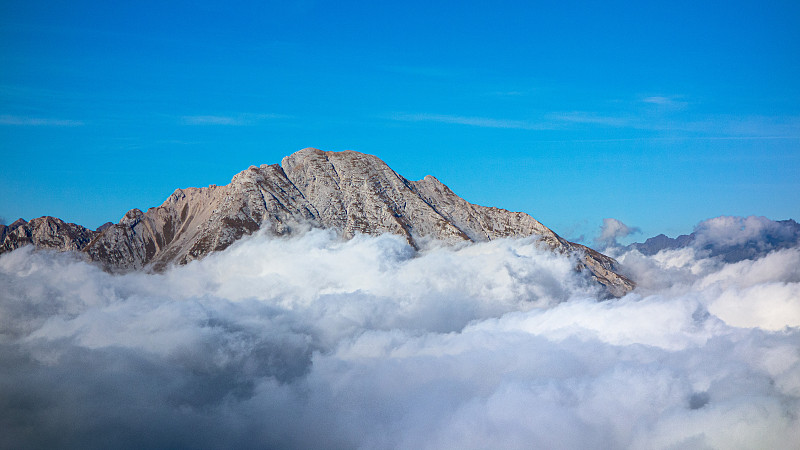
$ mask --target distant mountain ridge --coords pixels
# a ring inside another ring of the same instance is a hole
[[[706,257],[719,258],[725,262],[732,263],[748,259],[756,259],[776,250],[800,246],[800,225],[793,219],[775,221],[762,217],[755,216],[745,217],[722,216],[702,221],[691,234],[671,238],[662,234],[648,239],[642,243],[629,244],[626,249],[635,249],[645,255],[654,255],[663,250],[672,250],[691,247]]]
[[[0,254],[31,243],[38,248],[79,251],[111,272],[146,269],[158,271],[173,263],[182,264],[226,248],[242,237],[264,228],[276,235],[289,235],[308,226],[337,229],[346,240],[358,233],[372,234],[391,233],[401,235],[416,249],[430,237],[453,245],[460,242],[480,242],[507,237],[537,236],[542,244],[557,252],[577,255],[580,261],[578,270],[586,270],[615,297],[630,292],[635,283],[617,273],[617,261],[582,245],[568,242],[527,214],[471,204],[458,196],[431,175],[417,181],[409,181],[395,172],[377,157],[352,151],[330,152],[307,148],[283,158],[281,164],[254,166],[234,176],[229,185],[178,189],[161,205],[144,212],[138,209],[129,210],[117,224],[106,224],[95,231],[51,217],[43,217],[27,222],[20,220],[8,226],[0,226]]]

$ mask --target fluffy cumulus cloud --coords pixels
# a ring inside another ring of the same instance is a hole
[[[640,231],[639,227],[630,227],[619,220],[614,218],[604,218],[600,234],[596,240],[599,245],[606,247],[614,247],[619,245],[617,239],[626,237]]]
[[[638,289],[622,299],[599,301],[594,286],[573,270],[575,262],[539,249],[531,239],[497,241],[458,248],[431,247],[418,254],[395,236],[360,237],[343,243],[331,232],[315,230],[293,240],[254,235],[217,254],[161,274],[110,275],[69,255],[19,249],[0,258],[0,448],[175,448],[793,448],[800,440],[800,248],[783,248],[758,259],[727,263],[686,248],[645,256],[635,250],[618,256],[629,273],[640,282]]]

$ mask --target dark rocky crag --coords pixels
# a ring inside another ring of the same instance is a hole
[[[254,166],[236,175],[228,185],[178,189],[161,205],[145,212],[133,208],[117,223],[91,230],[50,217],[43,217],[26,222],[21,220],[7,226],[0,226],[0,253],[13,250],[23,245],[33,244],[38,248],[82,252],[87,259],[100,263],[107,271],[116,272],[145,269],[159,271],[174,263],[183,264],[228,247],[242,237],[264,228],[276,235],[289,235],[308,226],[337,229],[345,239],[360,233],[372,234],[391,233],[403,236],[415,249],[431,238],[453,244],[464,242],[480,242],[507,237],[538,236],[540,243],[557,252],[578,255],[578,270],[587,271],[613,296],[621,296],[633,289],[634,283],[618,273],[615,260],[584,246],[568,242],[527,214],[471,204],[461,198],[431,175],[417,181],[409,181],[395,172],[377,157],[352,151],[329,152],[308,148],[283,158],[281,164]]]

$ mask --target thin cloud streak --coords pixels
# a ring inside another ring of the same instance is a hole
[[[577,111],[572,112],[552,113],[548,115],[548,119],[563,123],[592,124],[619,128],[630,127],[635,123],[629,118],[621,116],[614,116],[604,115],[592,112]]]
[[[79,120],[59,119],[24,116],[6,115],[0,115],[0,125],[31,126],[44,126],[67,127],[75,127],[84,125],[84,122]]]
[[[688,103],[684,101],[677,100],[675,96],[650,96],[642,99],[642,102],[663,107],[674,109],[681,109],[686,107]]]
[[[548,130],[553,128],[550,124],[521,120],[500,119],[494,118],[466,116],[421,113],[419,114],[395,114],[391,116],[391,120],[411,122],[433,122],[473,126],[485,128],[519,129],[532,130]]]
[[[647,142],[670,141],[705,141],[724,140],[735,141],[740,140],[744,141],[753,140],[800,140],[800,136],[674,136],[672,137],[648,137],[626,138],[590,139],[575,139],[553,140],[538,140],[534,142],[563,143],[601,143],[624,142]]]
[[[678,133],[677,132],[689,133],[693,135],[649,137],[643,139],[741,140],[764,139],[797,139],[800,135],[800,118],[792,116],[786,117],[715,115],[641,115],[630,113],[615,115],[605,115],[597,112],[575,111],[574,112],[552,113],[546,116],[547,121],[559,122],[563,124],[594,125],[612,128]],[[640,138],[611,138],[612,141],[640,140]]]
[[[792,116],[786,117],[714,115],[689,115],[675,116],[684,113],[656,114],[640,114],[635,111],[616,114],[606,114],[594,111],[564,111],[544,113],[539,120],[531,119],[526,120],[447,114],[419,113],[396,113],[388,115],[388,119],[403,122],[427,122],[487,128],[539,131],[560,131],[579,130],[585,132],[595,128],[615,129],[621,131],[634,130],[667,133],[671,136],[614,137],[602,139],[580,139],[550,140],[546,142],[621,142],[644,141],[685,140],[759,140],[800,139],[800,118]],[[649,102],[664,107],[670,99],[663,97],[652,97]],[[669,109],[679,109],[674,102]]]
[[[238,115],[227,116],[223,115],[190,115],[181,117],[181,123],[185,125],[209,125],[232,126],[247,126],[257,124],[258,122],[275,119],[289,118],[289,116],[278,114],[242,114]]]
[[[381,68],[388,72],[405,75],[435,78],[448,78],[459,74],[458,72],[448,69],[437,67],[414,66],[394,65],[388,65]]]
[[[672,102],[671,98],[660,96],[650,96],[652,97],[647,97],[641,100],[646,103],[660,104],[658,105],[671,104]]]

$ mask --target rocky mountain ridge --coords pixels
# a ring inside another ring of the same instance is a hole
[[[701,222],[692,233],[682,235],[672,238],[662,234],[652,237],[641,243],[632,243],[625,247],[626,250],[636,250],[645,255],[654,255],[663,250],[675,250],[690,247],[703,257],[718,258],[727,263],[733,263],[749,259],[753,260],[764,256],[773,251],[800,246],[800,224],[791,219],[774,221],[764,217],[752,216],[746,217],[721,216]]]
[[[586,270],[614,296],[621,296],[633,289],[633,282],[617,273],[614,260],[584,246],[568,242],[527,214],[471,204],[458,196],[431,175],[417,181],[409,181],[395,172],[377,157],[352,151],[328,152],[308,147],[282,159],[281,164],[254,166],[234,176],[229,185],[178,189],[161,205],[144,211],[132,209],[118,223],[91,230],[49,216],[0,227],[0,254],[28,244],[63,251],[79,251],[111,272],[145,269],[159,271],[173,263],[182,264],[226,248],[242,237],[264,228],[274,235],[289,235],[308,226],[337,229],[346,240],[358,233],[374,234],[389,233],[401,235],[415,248],[431,238],[451,244],[462,242],[480,242],[507,237],[539,236],[539,242],[554,251],[578,255],[578,270]]]

